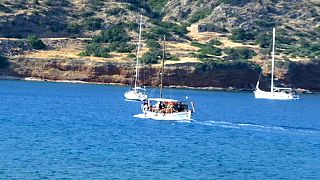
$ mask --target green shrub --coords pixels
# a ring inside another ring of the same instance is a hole
[[[121,53],[131,53],[134,48],[135,47],[127,43],[128,42],[132,39],[131,38],[124,29],[125,24],[119,24],[117,25],[116,25],[107,30],[102,31],[99,35],[93,38],[93,41],[97,43],[109,43],[109,50],[111,51],[115,51]]]
[[[110,56],[109,54],[110,50],[109,49],[104,47],[97,43],[92,43],[88,44],[85,48],[85,51],[82,52],[78,55],[83,56],[89,56],[104,57],[106,58]]]
[[[279,45],[283,51],[284,54],[291,54],[291,57],[298,57],[296,56],[304,57],[313,58],[317,57],[319,52],[320,52],[320,43],[316,41],[308,41],[307,39],[303,38],[301,38],[301,39],[291,45],[283,44],[279,44],[281,45],[276,44],[278,48]]]
[[[191,46],[196,46],[194,47],[202,48],[207,46],[208,45],[197,42],[193,41],[192,43],[191,41]]]
[[[31,46],[32,48],[40,50],[38,49],[45,49],[46,47],[46,46],[41,39],[40,39],[35,35],[32,35],[28,36],[28,42]]]
[[[112,16],[118,15],[122,14],[126,12],[125,10],[119,7],[115,7],[117,8],[114,8],[108,11],[107,13]]]
[[[272,40],[272,35],[268,33],[260,33],[256,36],[255,40],[255,44],[256,43],[260,45],[260,47],[265,48],[266,48],[270,47]]]
[[[248,31],[249,30],[245,30],[242,28],[236,28],[238,29],[234,29],[230,32],[233,34],[229,37],[231,40],[239,41],[254,40],[255,38],[255,33]]]
[[[154,21],[153,20],[153,24],[157,25],[160,28],[162,28],[169,32],[173,32],[175,34],[182,36],[188,33],[187,29],[187,25],[186,24],[182,25],[179,25],[175,23],[162,21],[156,21],[158,20]]]
[[[52,32],[57,32],[65,30],[67,28],[67,24],[62,23],[58,23],[57,21],[57,23],[53,22],[47,22],[47,24],[51,27],[49,27]]]
[[[180,58],[176,56],[172,56],[167,60],[174,61],[180,61]]]
[[[164,35],[168,38],[171,37],[171,36],[166,28],[158,26],[154,26],[156,27],[152,27],[150,30],[149,36],[150,35],[152,36],[149,38],[154,39],[162,39]]]
[[[287,44],[289,45],[295,43],[297,40],[294,38],[282,35],[278,36],[276,38],[276,44]]]
[[[126,28],[131,31],[138,31],[138,28],[136,27],[140,26],[136,23],[134,22],[127,22],[129,23],[125,23],[124,26]]]
[[[82,23],[84,28],[87,30],[96,30],[101,29],[102,23],[103,25],[103,20],[100,18],[88,17],[84,19]]]
[[[160,49],[161,47],[160,42],[159,44],[156,40],[152,39],[148,39],[146,42],[147,47],[148,47],[152,49]]]
[[[182,25],[179,25],[175,23],[168,22],[156,20],[152,20],[151,22],[156,26],[151,27],[149,32],[145,32],[143,33],[143,37],[145,37],[148,39],[157,39],[155,40],[162,39],[164,34],[167,38],[171,38],[173,34],[180,36],[184,36],[188,33],[186,24]]]
[[[195,52],[194,57],[200,59],[202,61],[206,59],[206,58],[210,58],[209,57],[206,53],[203,53],[199,52],[201,53],[196,53]]]
[[[258,55],[253,50],[245,48],[227,48],[223,50],[225,51],[224,52],[229,55],[228,58],[228,59],[235,60],[247,60],[253,58],[251,57]]]
[[[115,51],[121,53],[129,53],[133,51],[134,48],[135,47],[124,42],[113,42],[109,44],[109,50],[111,51]]]
[[[147,1],[149,6],[150,6],[152,10],[156,12],[161,13],[166,4],[167,4],[168,0],[149,0]]]
[[[132,54],[128,54],[127,57],[131,59],[136,59],[136,55]]]
[[[160,60],[162,56],[162,52],[160,51],[150,51],[146,53],[145,53],[141,59],[142,62],[146,64],[155,64],[159,61],[157,60]]]
[[[223,44],[222,42],[217,39],[213,39],[209,41],[208,44],[210,45],[219,46]]]
[[[80,14],[82,17],[89,17],[94,15],[96,13],[90,10],[87,11],[85,11]]]
[[[149,15],[150,18],[155,19],[160,19],[162,12],[162,8],[161,8],[157,8],[161,6],[164,7],[164,5],[163,6],[160,4],[165,4],[166,3],[165,1],[167,0],[150,0],[146,1],[136,0],[128,0],[124,1],[131,4],[125,7],[131,11],[135,11],[141,13],[141,9],[143,9],[144,12]],[[159,11],[157,10],[159,9]],[[161,5],[158,5],[159,4]]]
[[[68,32],[71,33],[75,33],[76,34],[80,32],[81,30],[81,26],[79,24],[75,23],[70,23],[72,24],[68,24],[67,29]]]
[[[218,0],[217,4],[218,3],[220,3],[229,4],[233,6],[236,6],[245,4],[251,1],[252,0]]]
[[[248,61],[235,61],[237,62],[231,61],[224,61],[218,60],[216,61],[205,61],[204,63],[200,63],[195,66],[196,70],[199,70],[205,72],[213,71],[219,69],[227,70],[236,69],[252,69],[256,71],[261,72],[261,67],[258,65],[252,62]]]
[[[201,48],[199,51],[200,52],[204,54],[212,55],[217,56],[221,56],[222,54],[222,49],[212,46],[208,45],[206,46]]]
[[[124,29],[118,27],[114,27],[107,30],[102,31],[101,34],[93,38],[94,41],[97,42],[104,43],[117,42],[128,42],[132,39],[131,38],[126,32]]]
[[[4,68],[8,66],[9,64],[8,58],[4,56],[0,55],[0,68]]]
[[[255,24],[261,28],[266,28],[275,27],[277,23],[275,19],[271,17],[264,17],[264,18],[257,20],[254,21]]]
[[[204,44],[197,42],[192,42],[191,45],[196,47],[201,48],[197,51],[201,53],[196,55],[200,58],[203,58],[208,55],[221,56],[222,54],[222,49],[216,47],[209,44]]]

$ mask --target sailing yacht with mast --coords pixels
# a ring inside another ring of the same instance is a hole
[[[272,60],[271,79],[271,87],[270,91],[264,91],[260,89],[259,88],[259,84],[260,78],[258,81],[256,85],[256,88],[254,92],[256,100],[257,99],[261,99],[280,100],[290,100],[299,99],[299,97],[291,88],[275,87],[274,84],[274,68],[275,62],[274,64],[275,54],[275,28],[273,28],[273,35],[272,54]]]
[[[160,97],[158,98],[147,98],[142,106],[143,116],[145,118],[149,118],[159,120],[190,120],[192,119],[192,115],[195,111],[194,110],[194,106],[192,102],[190,102],[192,109],[189,109],[188,106],[189,103],[183,102],[175,99],[171,99],[163,98],[163,82],[164,70],[165,50],[165,37],[164,35],[163,46],[163,53],[161,70],[160,77]]]
[[[148,96],[147,97],[146,89],[142,87],[139,87],[139,68],[140,64],[139,59],[141,45],[141,41],[142,23],[142,14],[140,18],[139,30],[139,34],[137,51],[136,60],[135,72],[135,76],[134,87],[131,87],[130,90],[126,91],[124,95],[126,99],[126,100],[141,101],[145,100]]]

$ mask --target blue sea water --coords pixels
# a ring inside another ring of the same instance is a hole
[[[187,95],[196,104],[196,113],[193,120],[189,122],[159,121],[132,117],[140,112],[140,103],[123,101],[123,93],[129,88],[116,86],[41,82],[9,81],[0,81],[0,179],[138,179],[320,179],[320,95],[301,95],[301,99],[297,101],[279,101],[255,100],[252,93],[190,90],[166,90],[166,96],[183,98]]]

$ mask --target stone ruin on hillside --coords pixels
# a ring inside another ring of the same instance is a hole
[[[211,24],[198,24],[197,27],[198,27],[198,31],[199,33],[204,32],[221,32],[219,33],[223,32],[227,32],[226,31],[225,29],[215,25]]]

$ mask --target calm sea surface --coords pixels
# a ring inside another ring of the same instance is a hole
[[[196,113],[192,122],[159,121],[132,117],[140,112],[140,103],[124,101],[123,94],[128,88],[115,86],[40,82],[8,81],[0,81],[0,179],[57,179],[61,178],[82,179],[320,179],[320,95],[300,95],[301,99],[297,101],[279,101],[255,100],[252,93],[182,90],[165,90],[167,97],[188,97],[196,104]]]

